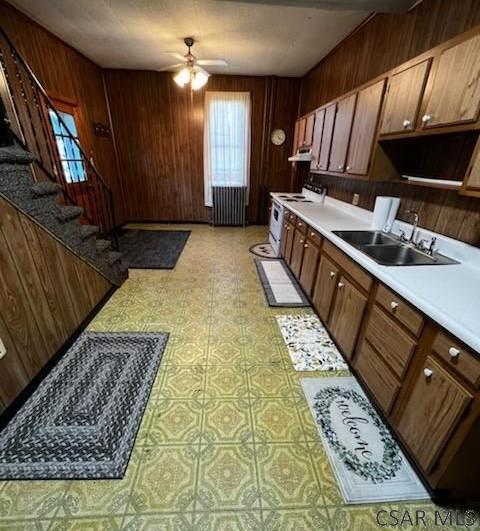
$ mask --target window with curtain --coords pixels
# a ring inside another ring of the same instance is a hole
[[[207,91],[205,95],[204,152],[204,184],[205,206],[212,206],[212,186],[242,186],[249,187],[251,130],[251,105],[249,92],[217,92]]]

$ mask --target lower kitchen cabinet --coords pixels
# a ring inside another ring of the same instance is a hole
[[[290,265],[292,271],[296,278],[299,279],[301,270],[304,251],[304,246],[306,238],[304,233],[297,229],[295,229],[293,240],[291,256]]]
[[[304,251],[303,260],[299,282],[307,295],[311,296],[313,289],[319,261],[320,250],[308,237],[304,246]]]
[[[431,356],[427,356],[425,363],[421,367],[414,380],[413,388],[409,393],[396,426],[397,430],[425,472],[429,472],[435,464],[439,455],[472,399],[472,395],[448,372]]]
[[[294,236],[295,228],[288,222],[284,230],[284,236],[282,236],[282,240],[285,239],[285,244],[284,251],[282,255],[286,262],[289,264],[291,263],[292,247]]]
[[[336,287],[336,294],[329,321],[329,329],[337,344],[341,349],[344,355],[351,359],[353,354],[367,304],[367,297],[357,288],[346,277],[342,275],[339,280]]]
[[[336,283],[339,271],[338,267],[324,255],[321,255],[312,298],[314,307],[318,313],[323,322],[326,323],[328,319],[333,298],[335,293]]]

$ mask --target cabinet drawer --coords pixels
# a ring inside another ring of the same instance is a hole
[[[318,232],[313,229],[309,227],[307,233],[307,237],[309,241],[318,247],[320,247],[322,240],[322,238]]]
[[[382,285],[379,285],[376,296],[376,301],[401,323],[411,332],[418,337],[423,329],[424,321],[423,315],[416,310],[391,290]]]
[[[372,277],[339,249],[329,241],[324,241],[323,249],[342,269],[366,291],[370,290],[372,283]]]
[[[296,223],[296,227],[298,230],[304,234],[306,234],[308,227],[306,223],[299,218],[297,218]]]
[[[452,369],[465,378],[465,380],[475,387],[479,387],[480,383],[480,358],[470,353],[456,340],[444,333],[439,331],[434,341],[433,346],[434,352],[446,362]]]
[[[403,379],[405,373],[416,346],[416,342],[406,333],[388,316],[378,306],[373,306],[372,311],[369,317],[365,337],[387,363],[399,379]]]
[[[387,366],[366,340],[364,340],[355,358],[355,368],[374,395],[379,404],[386,413],[389,413],[400,389],[400,384]]]

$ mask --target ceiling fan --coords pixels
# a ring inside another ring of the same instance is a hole
[[[195,42],[194,38],[190,37],[185,37],[184,42],[188,49],[187,53],[183,55],[173,52],[167,52],[183,62],[162,68],[163,71],[181,68],[174,76],[174,80],[181,88],[190,83],[193,90],[198,90],[206,84],[210,75],[202,66],[225,66],[229,63],[222,59],[208,59],[200,60],[191,53],[191,48]]]

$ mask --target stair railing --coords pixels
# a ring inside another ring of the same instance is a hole
[[[118,239],[112,191],[67,125],[55,107],[43,86],[24,58],[16,48],[3,28],[0,27],[0,94],[7,112],[8,123],[17,141],[35,157],[33,172],[35,180],[52,180],[60,185],[64,203],[77,205],[83,207],[83,221],[98,226],[100,234],[111,237],[113,247],[118,250]],[[68,138],[70,149],[75,152],[69,154],[75,158],[73,164],[61,159],[59,149],[64,149],[66,144],[57,145],[52,124],[52,118],[60,124],[62,136]]]

